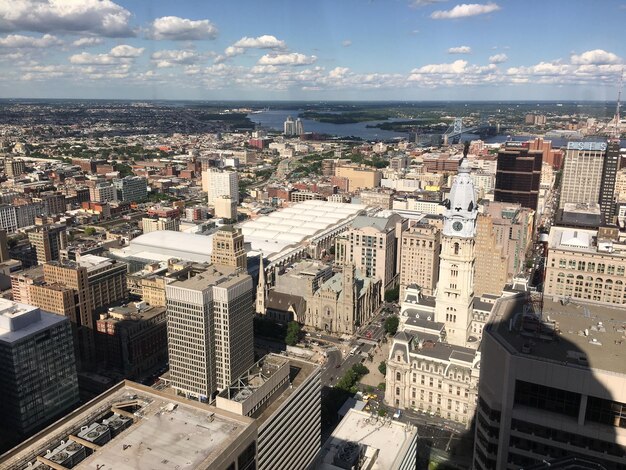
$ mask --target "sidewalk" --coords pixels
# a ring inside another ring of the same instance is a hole
[[[363,364],[371,371],[363,377],[360,382],[363,385],[368,385],[376,387],[381,383],[385,383],[385,377],[379,372],[378,367],[381,361],[386,361],[389,353],[390,342],[387,342],[375,347],[373,350],[374,354],[372,363],[368,359]]]

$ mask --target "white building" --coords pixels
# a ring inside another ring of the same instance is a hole
[[[223,171],[215,169],[207,169],[202,174],[202,189],[207,192],[208,201],[208,205],[214,206],[218,197],[225,196],[229,197],[237,201],[239,200],[239,192],[238,173],[231,171]]]
[[[116,188],[113,184],[106,182],[96,183],[95,186],[90,187],[90,197],[91,201],[98,202],[110,202],[117,201],[117,192]]]
[[[234,268],[211,266],[208,270],[189,279],[171,283],[166,286],[168,342],[171,382],[174,389],[190,397],[203,401],[210,400],[215,392],[226,387],[254,363],[253,338],[254,292],[252,277]]]

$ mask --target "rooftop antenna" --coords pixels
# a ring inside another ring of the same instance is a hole
[[[622,68],[620,75],[619,85],[618,90],[618,94],[616,106],[616,110],[614,120],[615,118],[615,123],[612,137],[615,139],[619,139],[621,134],[620,129],[621,131],[620,123],[621,117],[620,119],[621,96],[622,90],[624,69]]]

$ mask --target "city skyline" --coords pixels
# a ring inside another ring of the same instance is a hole
[[[5,78],[0,85],[0,98],[52,98],[262,100],[615,100],[626,51],[616,32],[626,13],[626,4],[619,1],[593,2],[519,2],[507,1],[467,3],[441,0],[318,2],[306,5],[244,1],[218,5],[200,5],[193,2],[155,2],[119,1],[22,0],[0,2],[0,69]]]

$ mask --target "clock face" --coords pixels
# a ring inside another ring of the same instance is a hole
[[[455,221],[452,226],[453,230],[457,231],[457,232],[462,230],[463,229],[463,225],[462,222],[456,221]]]

